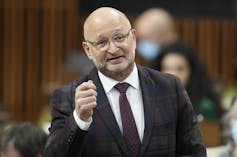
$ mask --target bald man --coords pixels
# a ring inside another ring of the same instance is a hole
[[[145,11],[138,16],[135,21],[135,28],[137,32],[138,42],[138,51],[141,56],[147,61],[152,61],[159,53],[160,49],[161,49],[167,45],[174,42],[178,40],[176,32],[175,33],[174,22],[172,16],[165,10],[161,8],[152,8]]]
[[[50,129],[50,135],[45,150],[44,157],[152,157],[156,156],[163,157],[189,156],[206,157],[205,147],[203,145],[195,114],[194,113],[190,101],[179,80],[175,77],[167,74],[163,74],[148,68],[140,66],[135,63],[136,35],[136,30],[132,28],[128,19],[121,11],[108,7],[103,7],[97,9],[89,15],[84,24],[84,40],[82,44],[84,50],[90,60],[92,60],[95,66],[90,73],[80,79],[73,82],[71,84],[58,89],[53,93],[51,102],[52,108],[52,121]]]

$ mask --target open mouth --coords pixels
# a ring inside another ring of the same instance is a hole
[[[109,58],[107,61],[114,63],[118,63],[122,61],[120,60],[124,57],[122,56],[116,56],[118,57]]]

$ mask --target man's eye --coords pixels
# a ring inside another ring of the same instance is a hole
[[[101,47],[105,46],[107,43],[107,41],[105,40],[100,40],[102,41],[98,41],[96,44],[96,46]]]
[[[123,41],[125,38],[125,36],[123,35],[119,35],[115,37],[114,36],[114,41],[119,42]]]

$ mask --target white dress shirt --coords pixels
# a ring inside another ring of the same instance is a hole
[[[144,112],[142,95],[139,81],[138,72],[136,65],[135,65],[132,72],[125,80],[124,80],[120,82],[125,82],[131,84],[128,88],[126,93],[128,101],[129,101],[136,125],[137,127],[140,140],[142,141],[143,136],[144,132]],[[99,77],[102,83],[104,89],[107,96],[116,120],[121,131],[122,133],[122,123],[120,114],[119,101],[119,97],[120,93],[113,87],[119,82],[106,76],[100,72],[98,72]],[[79,118],[74,109],[74,111],[73,115],[76,122],[79,127],[84,130],[88,130],[89,127],[92,121],[92,117],[89,122],[85,122],[83,121]]]

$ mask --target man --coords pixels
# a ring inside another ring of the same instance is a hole
[[[116,9],[108,7],[103,7],[97,9],[89,15],[84,24],[84,36],[85,40],[82,45],[89,59],[93,61],[96,67],[87,75],[79,80],[74,81],[71,85],[62,88],[55,91],[52,98],[52,122],[50,130],[50,136],[45,149],[44,157],[116,157],[148,157],[157,156],[162,157],[189,156],[206,157],[205,148],[202,143],[201,137],[196,118],[187,95],[184,91],[176,77],[166,74],[162,74],[154,70],[136,65],[134,61],[135,57],[136,41],[136,30],[131,28],[130,23],[125,15]]]
[[[47,134],[40,128],[28,122],[27,122],[22,123],[11,126],[5,129],[1,136],[1,157],[42,157],[43,151],[47,138]]]
[[[137,36],[139,41],[138,44],[138,51],[140,56],[144,58],[147,62],[153,61],[163,47],[178,40],[177,34],[176,34],[174,26],[174,22],[172,16],[165,10],[161,8],[152,8],[145,11],[138,16],[135,21],[135,28],[137,32]]]

